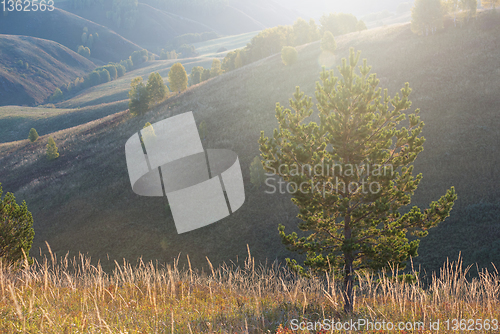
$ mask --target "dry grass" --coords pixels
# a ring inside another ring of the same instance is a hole
[[[14,192],[18,201],[26,200],[35,222],[34,256],[47,239],[57,254],[89,253],[95,261],[105,259],[108,253],[111,260],[125,258],[131,262],[141,255],[145,262],[157,259],[161,262],[169,262],[180,253],[190,254],[193,267],[200,268],[206,264],[205,255],[216,265],[245,256],[248,243],[257,261],[280,260],[291,256],[282,245],[277,230],[279,222],[291,230],[295,228],[297,208],[290,202],[288,194],[267,194],[268,186],[253,190],[249,182],[249,164],[259,154],[258,140],[261,129],[269,136],[277,125],[274,109],[277,101],[287,106],[297,84],[312,97],[320,69],[320,44],[313,43],[298,48],[300,60],[292,67],[284,67],[278,54],[227,73],[192,87],[139,117],[129,117],[126,112],[52,134],[59,148],[60,158],[50,162],[44,159],[46,136],[31,144],[26,140],[14,143],[0,144],[0,180],[5,191]],[[382,82],[392,95],[408,81],[414,90],[410,97],[414,108],[420,108],[424,123],[425,149],[415,163],[415,173],[423,172],[424,178],[411,204],[424,208],[453,185],[459,196],[451,217],[422,240],[418,259],[428,272],[439,267],[448,257],[455,259],[460,249],[464,255],[464,263],[470,263],[466,249],[487,246],[500,239],[500,230],[495,223],[480,225],[473,218],[459,226],[458,219],[468,205],[499,198],[500,157],[496,152],[500,140],[498,104],[500,88],[498,58],[500,51],[500,19],[482,21],[480,17],[475,25],[461,28],[450,28],[434,36],[420,37],[411,33],[409,25],[390,26],[341,36],[337,39],[338,48],[334,66],[347,55],[350,45],[360,50]],[[203,147],[231,149],[239,155],[246,189],[246,204],[229,217],[207,227],[178,236],[172,217],[165,209],[165,199],[136,196],[132,191],[127,173],[124,148],[125,141],[148,122],[153,123],[192,109],[197,122],[206,122],[208,135]],[[159,67],[142,70],[160,70],[169,61],[158,61],[148,65]],[[104,85],[95,94],[108,94]]]
[[[341,312],[342,301],[339,281],[329,274],[322,278],[304,279],[277,265],[256,265],[249,251],[244,263],[233,263],[214,268],[208,258],[209,270],[205,272],[192,269],[189,259],[187,268],[180,268],[178,257],[172,264],[144,263],[140,258],[136,267],[127,262],[117,263],[112,275],[104,272],[100,264],[92,265],[90,259],[81,254],[73,259],[56,257],[49,248],[50,257],[44,256],[41,261],[17,271],[5,266],[0,267],[1,300],[0,305],[0,331],[11,333],[269,333],[289,333],[290,320],[310,321],[360,319],[391,322],[423,322],[426,328],[418,333],[430,333],[428,322],[440,320],[443,333],[446,319],[500,319],[500,279],[497,274],[483,271],[479,278],[469,281],[465,278],[468,269],[462,269],[461,261],[444,264],[440,278],[435,277],[426,288],[419,279],[413,284],[395,281],[387,276],[359,275],[355,293],[355,312],[350,318]]]

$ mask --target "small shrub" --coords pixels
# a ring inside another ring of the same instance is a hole
[[[38,133],[37,133],[36,129],[32,128],[31,128],[29,132],[28,138],[31,142],[35,142],[39,137]]]
[[[281,56],[283,63],[287,66],[291,65],[297,61],[298,55],[297,51],[294,47],[290,46],[284,46],[282,49]]]
[[[51,136],[48,139],[48,143],[46,146],[46,155],[48,160],[53,160],[59,157],[58,149],[54,140]]]
[[[321,40],[321,49],[322,51],[333,52],[331,53],[335,52],[336,48],[336,42],[333,35],[330,31],[325,31],[325,32]]]
[[[53,94],[49,99],[51,102],[54,101],[58,101],[62,99],[63,98],[63,94],[60,88],[56,88],[55,92]]]

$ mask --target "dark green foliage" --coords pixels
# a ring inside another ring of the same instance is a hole
[[[186,72],[182,64],[180,63],[175,63],[170,69],[169,73],[168,74],[168,79],[170,87],[171,92],[180,92],[186,89],[187,87],[188,81],[188,77]]]
[[[282,60],[285,65],[290,65],[294,64],[297,60],[298,55],[297,51],[294,47],[290,46],[286,46],[282,48],[281,56]]]
[[[162,49],[160,54],[160,58],[161,60],[172,59],[178,59],[178,55],[175,50],[169,51],[165,51],[167,50]]]
[[[119,64],[115,65],[115,66],[117,74],[117,77],[121,77],[126,74],[126,69],[122,64]]]
[[[160,102],[165,99],[168,93],[168,89],[159,73],[151,73],[148,78],[147,86],[146,86],[150,103],[156,104]]]
[[[292,39],[294,46],[306,44],[315,41],[319,40],[320,38],[319,30],[314,20],[312,18],[309,23],[302,18],[298,18],[293,24]]]
[[[99,74],[100,79],[100,83],[105,83],[111,81],[111,77],[109,72],[105,69],[101,69],[96,72]]]
[[[210,69],[204,69],[201,75],[201,80],[202,82],[207,80],[210,79],[211,75]]]
[[[192,45],[183,44],[183,45],[178,48],[176,52],[180,53],[180,58],[188,58],[197,56],[198,54],[196,51],[194,46]]]
[[[137,66],[143,63],[148,61],[148,51],[145,49],[139,51],[135,51],[131,54],[130,58],[132,62],[133,66]]]
[[[210,75],[211,77],[215,77],[221,75],[223,72],[220,60],[216,58],[214,59],[213,60],[212,65],[210,71]]]
[[[331,13],[328,15],[324,15],[320,18],[321,28],[321,32],[324,34],[325,31],[329,31],[335,36],[357,31],[357,27],[358,21],[356,17],[352,14],[340,13]]]
[[[25,201],[20,205],[16,204],[15,196],[11,193],[7,192],[4,197],[2,187],[0,182],[0,258],[10,264],[25,260],[25,254],[28,264],[34,263],[29,256],[29,252],[31,248],[35,232],[33,228],[33,219],[31,213],[28,209]]]
[[[118,77],[116,65],[114,64],[109,64],[105,66],[103,66],[103,70],[104,68],[109,73],[111,80],[115,80]]]
[[[24,63],[20,58],[16,63],[16,65],[20,68],[24,68]]]
[[[85,85],[86,87],[90,87],[95,86],[101,83],[101,80],[100,75],[97,71],[93,71],[85,77]]]
[[[129,103],[129,110],[131,114],[135,115],[139,115],[144,113],[148,110],[149,104],[149,97],[147,89],[141,77],[135,77],[131,82],[131,89],[128,94],[130,100]]]
[[[120,63],[119,64],[125,67],[126,70],[129,71],[133,69],[134,64],[130,56],[128,59],[120,61]]]
[[[204,70],[203,67],[199,66],[194,66],[196,67],[193,67],[190,75],[191,85],[195,85],[201,82],[202,81],[201,78],[203,70]]]
[[[39,137],[38,133],[37,133],[36,129],[32,128],[31,128],[29,132],[28,138],[31,142],[35,142]]]
[[[300,229],[308,234],[300,239],[295,232],[287,235],[284,226],[280,225],[279,232],[283,242],[290,250],[307,254],[303,265],[318,273],[336,268],[344,279],[344,312],[351,313],[353,309],[353,283],[356,270],[368,270],[379,271],[393,266],[403,270],[410,257],[416,257],[420,238],[426,236],[429,229],[436,226],[447,218],[456,198],[453,186],[437,201],[432,202],[424,212],[418,207],[407,208],[416,189],[422,178],[421,174],[413,176],[413,163],[423,148],[424,138],[420,136],[424,125],[418,116],[419,110],[408,114],[408,128],[397,125],[407,117],[403,112],[412,105],[408,98],[411,91],[408,82],[394,98],[389,97],[387,91],[382,92],[375,74],[368,75],[371,69],[364,60],[357,75],[356,70],[360,55],[351,48],[349,60],[343,59],[339,68],[340,78],[334,77],[334,71],[323,68],[315,93],[319,117],[319,124],[313,121],[303,122],[313,114],[312,98],[305,96],[298,87],[290,103],[292,110],[276,105],[276,116],[280,125],[271,138],[264,137],[262,132],[259,143],[266,170],[272,173],[282,170],[279,175],[285,180],[301,187],[292,195],[292,202],[299,207]],[[296,260],[287,259],[288,266],[304,275],[310,275]],[[300,172],[305,166],[312,166],[314,173]],[[318,166],[329,172],[316,172]]]
[[[54,140],[51,136],[48,138],[48,142],[46,146],[46,156],[48,160],[53,160],[59,157],[58,149]]]
[[[333,52],[331,53],[335,52],[337,45],[336,47],[336,42],[334,37],[332,33],[329,31],[325,31],[321,40],[321,49],[324,51]]]
[[[236,50],[234,51],[228,52],[222,62],[222,70],[225,72],[230,71],[242,66],[240,51],[241,50]]]
[[[87,58],[89,58],[91,54],[90,49],[87,47],[82,46],[84,45],[79,45],[77,53]]]
[[[291,26],[277,26],[279,27],[269,28],[261,31],[257,36],[253,37],[249,44],[247,45],[246,50],[251,61],[255,61],[280,52],[283,46],[288,46],[293,44],[293,39],[292,35],[293,29]]]
[[[364,21],[360,20],[359,20],[356,25],[356,31],[360,31],[367,30],[367,27]]]
[[[63,96],[63,94],[60,88],[56,88],[56,89],[53,94],[49,99],[49,101],[54,102],[62,100]]]

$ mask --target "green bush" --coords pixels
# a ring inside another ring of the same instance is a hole
[[[26,259],[29,265],[33,263],[29,255],[35,233],[33,227],[33,218],[31,213],[28,209],[25,200],[21,205],[17,205],[15,197],[12,193],[7,192],[3,198],[3,191],[0,182],[0,258],[10,264],[17,263]]]
[[[58,101],[62,99],[63,98],[63,94],[61,90],[62,89],[57,88],[56,89],[53,94],[49,99],[49,101],[53,102],[54,101]]]
[[[78,54],[79,54],[84,57],[89,58],[91,54],[90,49],[87,47],[82,46],[84,45],[80,45],[78,48]]]
[[[138,51],[134,51],[130,57],[131,60],[134,66],[137,66],[143,63],[148,61],[148,51],[145,49]]]
[[[99,75],[100,79],[100,83],[105,83],[111,81],[111,77],[109,72],[105,69],[102,69],[97,72]]]
[[[116,65],[117,77],[122,77],[126,72],[126,68],[122,64],[118,64]]]
[[[53,160],[59,157],[58,149],[54,140],[51,136],[48,139],[48,143],[46,146],[46,155],[48,160]]]
[[[109,65],[103,66],[103,70],[104,69],[109,72],[110,78],[111,80],[115,80],[118,76],[117,74],[117,70],[116,65],[112,64],[107,64]]]
[[[38,133],[37,133],[36,129],[32,128],[31,128],[29,132],[28,138],[31,142],[35,142],[39,137]]]
[[[288,66],[296,62],[297,61],[298,55],[297,51],[294,47],[290,46],[286,46],[282,48],[281,56],[283,63],[287,66]]]
[[[335,52],[337,45],[336,47],[336,42],[333,35],[330,31],[325,31],[321,40],[321,48],[323,51],[332,52],[332,53]]]

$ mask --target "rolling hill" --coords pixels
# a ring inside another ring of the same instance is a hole
[[[8,12],[6,16],[0,15],[0,30],[3,34],[20,35],[30,36],[54,41],[61,44],[74,51],[83,43],[81,37],[85,26],[90,34],[98,33],[99,38],[94,44],[91,49],[91,57],[99,66],[100,63],[117,62],[130,56],[132,52],[142,48],[126,39],[108,28],[56,7],[53,12]]]
[[[95,68],[95,64],[64,46],[52,41],[32,37],[7,35],[0,35],[0,105],[31,105],[40,103],[53,94],[56,88],[90,71]]]
[[[425,149],[415,163],[415,172],[425,175],[411,203],[424,207],[432,200],[437,200],[450,186],[455,186],[459,198],[450,218],[423,240],[420,252],[424,260],[441,265],[448,255],[452,260],[457,259],[458,251],[487,245],[500,238],[499,221],[490,221],[488,229],[475,229],[473,238],[450,239],[451,232],[469,235],[460,219],[471,206],[481,202],[498,201],[500,191],[497,186],[500,180],[500,158],[496,152],[500,138],[499,90],[500,18],[482,15],[478,21],[460,28],[448,27],[444,32],[422,38],[411,33],[409,24],[401,24],[337,37],[338,52],[333,58],[322,55],[319,42],[298,47],[298,62],[290,67],[283,66],[279,53],[194,86],[141,116],[132,117],[125,111],[82,125],[53,133],[61,155],[57,160],[48,162],[44,156],[47,134],[34,143],[25,140],[0,145],[0,180],[5,191],[13,191],[18,199],[26,200],[34,218],[36,235],[31,254],[36,256],[46,240],[58,254],[84,252],[108,269],[113,267],[113,260],[125,258],[133,261],[140,256],[145,260],[169,261],[180,253],[190,255],[192,264],[199,267],[206,263],[205,255],[215,264],[245,256],[247,243],[257,261],[282,259],[289,254],[279,240],[277,229],[279,223],[285,224],[290,231],[296,224],[296,211],[287,194],[269,194],[266,187],[254,189],[249,181],[249,166],[252,159],[259,154],[257,141],[262,129],[269,136],[277,125],[274,111],[276,102],[287,105],[297,85],[310,96],[314,96],[314,88],[322,65],[336,67],[352,45],[360,51],[380,80],[380,86],[393,95],[408,81],[413,90],[410,99],[413,103],[412,108],[420,108],[424,123]],[[244,206],[227,218],[215,224],[178,236],[164,198],[139,197],[131,191],[125,162],[124,145],[127,139],[146,124],[192,110],[197,122],[205,121],[208,133],[204,148],[229,148],[239,155],[245,184],[246,200]]]

